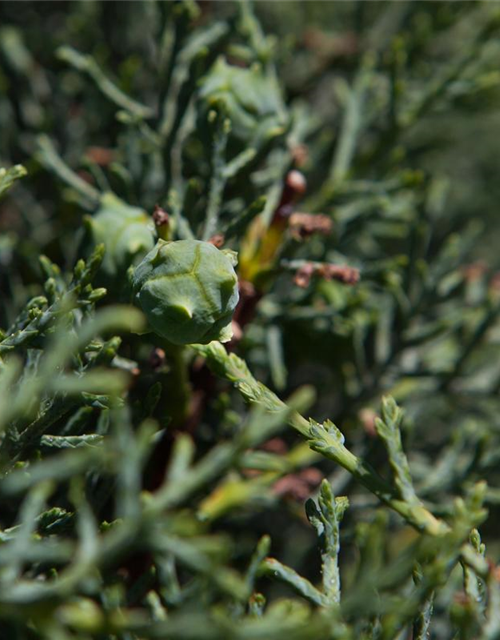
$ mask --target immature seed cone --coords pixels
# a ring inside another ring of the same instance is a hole
[[[131,278],[134,300],[143,310],[153,331],[173,343],[179,345],[198,343],[206,344],[213,340],[228,341],[231,337],[231,319],[239,298],[237,276],[234,270],[235,253],[218,250],[212,243],[190,240],[168,242],[160,239],[154,248],[131,273]]]
[[[86,222],[88,237],[87,242],[89,254],[97,244],[104,243],[106,250],[100,272],[98,282],[109,288],[116,293],[123,293],[122,289],[126,288],[126,274],[129,267],[138,263],[155,245],[154,225],[150,217],[142,209],[128,205],[115,196],[109,193],[104,195],[101,201],[101,206],[95,215],[87,217]]]
[[[281,93],[275,80],[267,75],[260,65],[255,65],[251,68],[242,68],[227,63],[221,56],[215,63],[210,71],[201,82],[199,93],[203,113],[210,110],[218,100],[222,101],[226,106],[231,124],[231,138],[247,144],[252,140],[252,145],[257,146],[275,136],[283,133],[286,123]]]

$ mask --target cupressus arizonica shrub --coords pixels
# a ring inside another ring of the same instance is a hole
[[[465,186],[454,180],[454,153],[443,149],[442,128],[466,115],[474,122],[495,105],[499,55],[497,6],[477,3],[256,3],[195,3],[187,2],[129,3],[1,3],[0,8],[0,149],[1,169],[0,308],[0,638],[5,639],[267,639],[492,639],[500,637],[500,591],[496,527],[500,451],[498,339],[499,288],[494,266],[472,261],[485,237],[480,212],[463,205],[483,197],[476,175]],[[449,160],[448,175],[438,159]]]

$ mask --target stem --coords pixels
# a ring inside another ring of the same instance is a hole
[[[188,367],[185,359],[186,347],[175,345],[164,339],[161,345],[165,352],[170,369],[168,376],[168,385],[169,393],[167,399],[166,407],[168,415],[172,417],[172,425],[176,428],[181,427],[189,415],[189,409],[191,397],[191,387],[189,381],[189,376]]]

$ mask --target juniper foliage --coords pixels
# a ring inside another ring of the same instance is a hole
[[[185,2],[4,3],[0,4],[0,198],[0,326],[0,637],[15,640],[166,639],[297,640],[500,638],[500,587],[497,538],[500,370],[497,363],[500,298],[495,254],[489,252],[495,184],[487,194],[481,181],[489,177],[488,151],[475,144],[465,160],[458,153],[497,104],[500,14],[494,4],[434,2],[362,3],[197,3]],[[240,295],[230,344],[174,345],[151,331],[130,295],[127,273],[157,240],[204,240],[237,253]]]

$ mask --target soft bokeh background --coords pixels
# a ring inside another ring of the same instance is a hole
[[[392,392],[405,408],[404,438],[419,495],[440,515],[450,515],[452,497],[464,494],[477,480],[488,479],[490,517],[483,529],[490,555],[496,560],[500,445],[499,403],[500,369],[498,214],[500,187],[498,144],[500,133],[500,18],[494,2],[312,2],[257,2],[254,9],[266,34],[272,35],[277,77],[288,116],[298,124],[293,140],[279,142],[250,176],[242,176],[228,188],[224,223],[243,204],[268,191],[294,162],[307,178],[308,190],[299,207],[302,212],[327,214],[333,221],[333,234],[286,245],[283,256],[290,260],[313,260],[352,265],[361,270],[361,282],[354,287],[317,278],[306,290],[295,286],[284,268],[266,292],[238,350],[259,378],[284,398],[303,384],[313,385],[317,398],[310,412],[317,420],[332,419],[347,435],[349,446],[384,474],[388,467],[381,444],[373,435],[373,420],[383,394]],[[155,126],[170,35],[167,29],[171,2],[8,2],[0,2],[0,166],[24,163],[29,174],[0,205],[0,326],[7,328],[29,298],[42,290],[37,256],[43,252],[64,269],[73,265],[82,245],[82,219],[93,209],[52,163],[40,136],[47,134],[68,167],[97,189],[115,191],[122,199],[151,213],[156,203],[166,203],[169,185],[154,156],[148,130],[125,118],[89,77],[56,52],[65,44],[92,57],[121,90],[152,109]],[[315,536],[304,516],[304,495],[277,491],[218,521],[216,527],[234,537],[236,563],[247,557],[260,535],[270,533],[274,554],[313,581],[320,569]],[[312,467],[311,483],[295,478],[295,487],[313,495],[317,485],[314,469],[332,480],[335,492],[349,494],[352,507],[346,519],[344,566],[347,586],[354,589],[359,556],[360,523],[377,521],[377,502],[332,463],[324,460]],[[205,206],[210,176],[205,139],[187,117],[185,144],[175,156],[173,172],[183,189],[192,177],[199,179],[198,216]],[[210,405],[197,433],[199,454],[233,433],[244,410],[240,400],[225,387]],[[235,2],[203,2],[194,26],[207,29],[217,20],[237,20]],[[221,54],[243,66],[250,57],[244,35],[236,29],[209,54]],[[457,571],[436,607],[436,638],[451,638],[446,610],[461,579]],[[145,364],[154,345],[147,337],[139,348],[134,340],[124,341],[123,354]],[[396,529],[384,553],[393,558],[413,536],[408,527]],[[131,391],[132,400],[140,402],[153,375]],[[288,433],[276,445],[286,450],[295,438]],[[287,593],[286,589],[265,587],[270,593]]]

